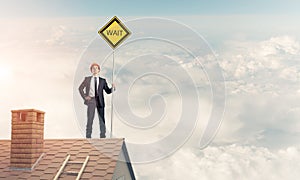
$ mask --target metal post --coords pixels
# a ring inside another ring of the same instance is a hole
[[[111,121],[110,134],[110,138],[112,138],[113,123],[113,101],[114,93],[114,89],[112,86],[112,90],[111,105]],[[113,60],[112,64],[113,62],[112,69],[112,85],[113,87],[114,79],[114,49],[113,52]]]

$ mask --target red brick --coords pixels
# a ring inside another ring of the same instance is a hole
[[[39,149],[43,147],[43,145],[41,144],[13,144],[12,142],[11,147],[11,148],[16,149],[22,149],[22,148],[26,149],[30,148],[31,150],[31,148],[35,149]]]
[[[25,163],[30,164],[34,164],[36,161],[36,159],[30,158],[25,158],[27,159],[23,158],[25,159],[21,158],[11,158],[11,163],[22,163],[20,164],[24,163],[25,165]]]
[[[27,136],[25,137],[23,138],[25,139],[12,139],[12,141],[10,142],[17,144],[42,144],[44,140],[42,139],[33,139],[29,137],[31,136]]]
[[[11,153],[20,154],[24,154],[37,153],[41,153],[44,151],[41,149],[11,149]]]
[[[30,168],[33,166],[31,164],[23,163],[12,163],[11,162],[10,167],[21,168]]]
[[[18,154],[14,153],[16,154],[11,154],[11,158],[39,158],[40,156],[40,154]]]

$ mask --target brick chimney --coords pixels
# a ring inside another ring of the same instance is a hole
[[[45,112],[33,109],[23,109],[21,110],[12,110],[12,120],[11,143],[11,159],[10,157],[11,164],[11,168],[32,169],[37,161],[43,153],[44,141],[44,116]]]

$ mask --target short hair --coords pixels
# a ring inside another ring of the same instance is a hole
[[[97,66],[100,71],[100,65],[96,63],[92,63],[90,67],[90,71],[92,71],[93,66]]]

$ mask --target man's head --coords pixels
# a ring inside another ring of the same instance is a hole
[[[91,63],[90,70],[91,71],[93,75],[97,75],[100,71],[100,65],[96,63],[93,63],[92,65]]]

